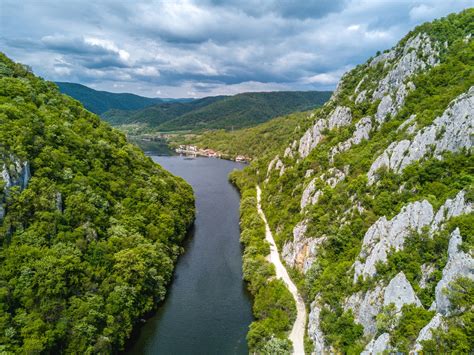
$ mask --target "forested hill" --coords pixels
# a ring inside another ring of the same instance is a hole
[[[36,77],[23,65],[15,64],[0,52],[0,208],[0,353],[48,354],[67,353],[86,354],[115,352],[121,348],[138,320],[164,298],[167,284],[171,279],[174,263],[181,250],[180,244],[194,218],[194,201],[192,189],[185,181],[168,173],[126,140],[125,136],[88,111],[77,101],[59,92],[55,84]]]
[[[244,244],[244,276],[254,297],[255,322],[251,325],[247,338],[251,352],[260,353],[270,349],[275,353],[283,353],[291,347],[287,338],[296,314],[285,293],[275,284],[274,273],[266,258],[269,252],[265,239],[265,227],[256,209],[256,184],[262,188],[262,207],[283,259],[305,300],[309,311],[307,353],[345,353],[349,354],[416,353],[470,354],[474,348],[474,227],[474,161],[473,157],[474,115],[474,8],[417,27],[391,49],[377,55],[344,75],[330,100],[321,108],[295,118],[298,122],[287,123],[288,131],[277,133],[285,139],[261,140],[262,146],[272,141],[273,147],[262,149],[267,155],[255,160],[243,171],[233,172],[232,179],[241,189],[241,239]],[[255,145],[259,141],[248,137],[249,131],[244,135]]]
[[[159,98],[149,98],[127,93],[113,93],[105,91],[99,91],[77,83],[61,82],[56,82],[61,92],[74,98],[82,103],[86,109],[97,114],[102,114],[110,109],[131,110],[141,109],[151,105],[163,102],[163,100]]]
[[[273,118],[297,111],[304,111],[318,107],[325,103],[330,96],[330,92],[308,91],[304,92],[276,92],[244,93],[232,96],[221,96],[204,98],[185,103],[179,102],[174,102],[159,104],[135,111],[112,110],[101,115],[104,119],[115,125],[126,124],[142,124],[163,131],[214,129],[235,129],[253,126]]]

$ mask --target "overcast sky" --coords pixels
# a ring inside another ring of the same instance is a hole
[[[474,0],[304,0],[297,1],[211,0],[196,1],[102,0],[0,0],[0,50],[15,60],[32,66],[34,72],[49,80],[78,82],[97,89],[119,92],[129,92],[152,97],[196,97],[252,91],[333,89],[343,73],[381,50],[391,47],[416,25],[473,6]]]

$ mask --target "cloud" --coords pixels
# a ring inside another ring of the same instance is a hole
[[[133,2],[109,0],[101,0],[85,3],[81,0],[69,0],[60,2],[53,0],[1,0],[0,5],[0,47],[15,60],[31,65],[35,72],[50,80],[79,82],[96,88],[118,92],[128,91],[147,96],[179,97],[229,94],[246,91],[333,89],[343,73],[381,50],[390,48],[410,30],[420,23],[461,10],[471,5],[469,0],[410,0],[392,1],[364,0],[309,0],[302,2],[271,0],[263,2],[255,0],[138,0]]]

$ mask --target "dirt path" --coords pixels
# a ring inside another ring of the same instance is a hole
[[[258,212],[265,223],[266,233],[265,237],[270,245],[270,260],[275,266],[277,279],[278,278],[282,279],[293,296],[295,300],[297,308],[297,316],[290,334],[289,338],[293,343],[293,353],[299,355],[304,355],[304,340],[306,316],[306,310],[304,302],[291,278],[290,278],[286,269],[282,263],[271,231],[264,213],[261,207],[261,190],[259,186],[257,186],[257,206]]]

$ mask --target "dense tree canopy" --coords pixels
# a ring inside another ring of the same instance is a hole
[[[176,258],[182,249],[179,245],[194,217],[194,199],[191,187],[181,179],[173,176],[154,163],[137,148],[127,143],[125,137],[85,109],[76,101],[59,93],[55,84],[37,78],[26,67],[12,62],[0,53],[0,168],[4,169],[0,182],[0,203],[4,216],[0,220],[0,346],[0,352],[44,353],[88,353],[109,352],[122,347],[134,324],[164,298]],[[10,184],[16,179],[21,179],[21,184]]]

